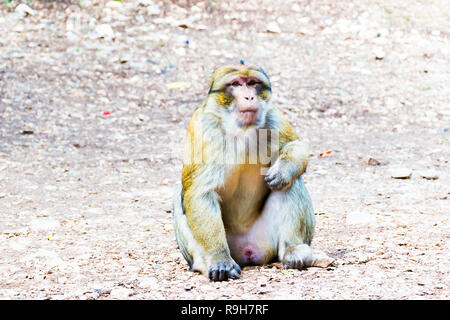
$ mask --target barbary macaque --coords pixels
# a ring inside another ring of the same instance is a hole
[[[181,185],[175,189],[173,217],[177,243],[191,270],[201,272],[214,281],[240,278],[241,267],[249,265],[262,265],[275,261],[281,261],[284,267],[300,269],[315,265],[317,260],[310,247],[315,227],[315,219],[310,197],[301,177],[307,166],[309,153],[306,143],[300,139],[286,119],[271,103],[271,84],[268,76],[259,66],[241,64],[221,67],[214,72],[210,80],[207,99],[194,112],[187,130]]]

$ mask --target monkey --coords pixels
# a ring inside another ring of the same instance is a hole
[[[302,269],[314,265],[316,260],[310,247],[315,227],[315,217],[310,196],[304,184],[302,176],[307,167],[309,152],[307,143],[300,138],[283,115],[271,102],[272,92],[270,78],[260,66],[242,63],[224,66],[214,71],[209,82],[209,91],[206,99],[194,112],[187,127],[185,150],[180,184],[174,190],[173,219],[176,242],[191,271],[200,272],[214,282],[240,278],[242,267],[253,265],[263,265],[279,260],[285,268]]]

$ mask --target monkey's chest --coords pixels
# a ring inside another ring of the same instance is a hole
[[[227,173],[224,186],[218,192],[221,198],[221,205],[222,217],[225,227],[234,231],[240,232],[244,232],[250,228],[253,223],[258,217],[269,192],[269,188],[264,180],[264,176],[260,165],[243,165],[234,169]]]

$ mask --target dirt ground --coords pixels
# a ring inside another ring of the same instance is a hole
[[[319,0],[279,1],[99,1],[31,1],[26,8],[14,0],[0,3],[0,298],[7,299],[450,299],[449,221],[450,217],[450,41],[450,4],[447,0],[399,1],[378,0],[344,1]],[[217,66],[242,59],[263,66],[273,82],[273,101],[311,147],[310,164],[304,178],[314,204],[317,226],[312,246],[336,259],[331,267],[302,270],[285,270],[277,263],[267,266],[245,268],[239,280],[213,284],[201,275],[188,271],[188,266],[177,249],[172,224],[172,188],[180,179],[184,133],[191,115],[207,93],[207,78]],[[410,179],[393,179],[400,169],[410,172]]]

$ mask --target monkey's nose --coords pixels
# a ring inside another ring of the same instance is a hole
[[[255,98],[253,96],[248,96],[250,97],[243,97],[247,100],[251,101]]]

